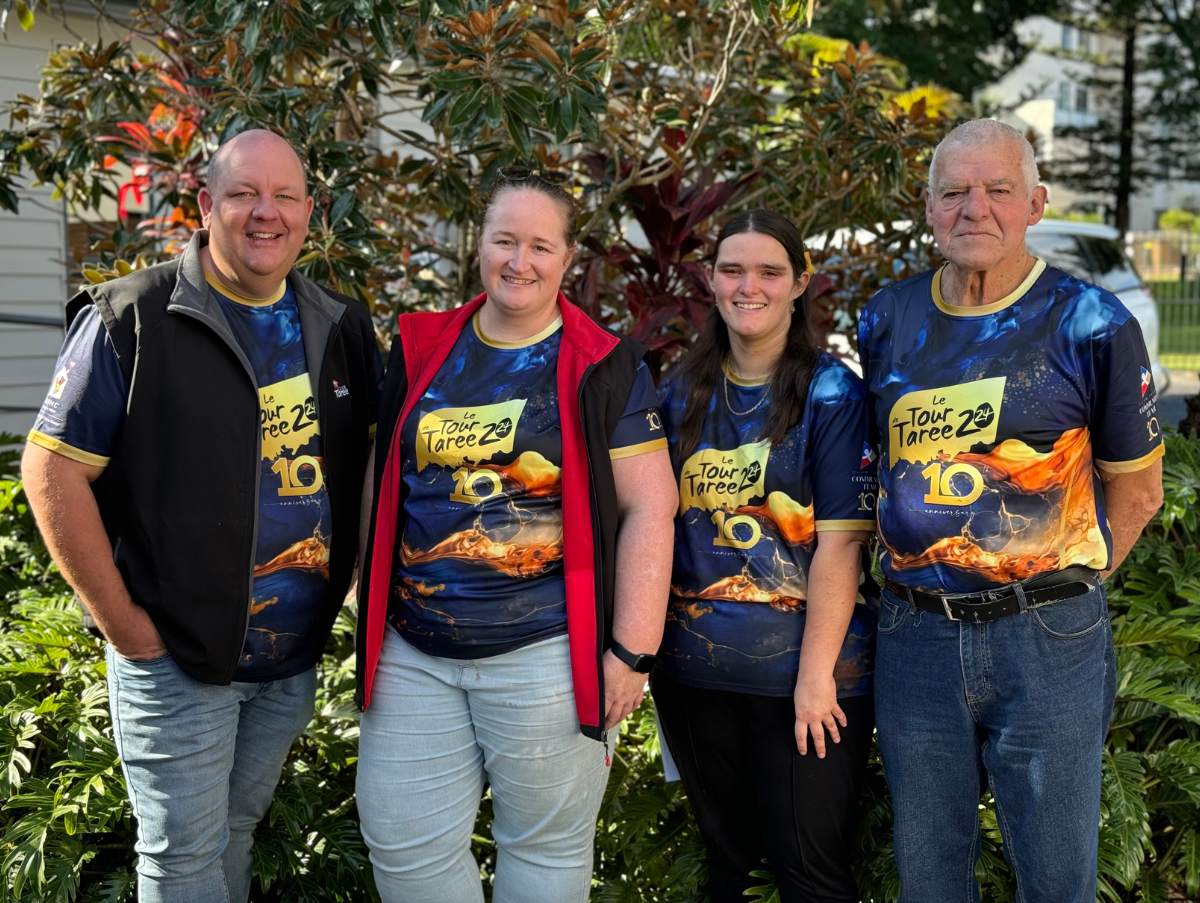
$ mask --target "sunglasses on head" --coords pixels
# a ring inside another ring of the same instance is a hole
[[[522,166],[506,166],[498,170],[499,177],[510,182],[522,182],[534,178],[544,183],[555,186],[563,186],[571,181],[570,173],[554,170],[548,170],[534,169]]]

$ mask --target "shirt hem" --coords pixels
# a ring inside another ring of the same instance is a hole
[[[1094,463],[1098,469],[1111,473],[1134,473],[1145,469],[1164,456],[1166,447],[1160,443],[1154,450],[1140,458],[1128,461],[1116,462],[1111,462],[1094,459]]]
[[[452,652],[434,651],[423,642],[430,638],[417,634],[413,634],[398,627],[389,619],[387,625],[394,630],[408,643],[421,652],[434,657],[462,661],[490,658],[516,651],[539,642],[567,635],[568,631],[565,624],[559,629],[540,633],[508,643],[485,646],[476,645],[454,644]],[[440,643],[431,644],[441,647]]]
[[[629,446],[609,450],[610,460],[617,460],[637,456],[659,450],[668,449],[668,440],[664,437],[655,439]]]
[[[36,430],[30,430],[27,440],[50,451],[86,465],[101,467],[107,467],[112,458],[88,452],[70,445],[54,437],[49,436]]]
[[[232,682],[263,683],[288,679],[302,674],[316,666],[318,660],[310,660],[305,666],[287,669],[262,676],[239,675],[236,671]]]
[[[750,686],[734,682],[706,681],[679,674],[661,666],[656,666],[655,671],[665,677],[678,683],[701,689],[743,693],[760,696],[778,698],[791,696],[794,691],[794,685],[786,690],[767,689],[760,686]],[[873,693],[873,673],[868,676],[868,687],[862,691],[852,692],[837,692],[837,698],[849,698],[866,695]]]
[[[829,531],[874,531],[877,523],[873,520],[843,519],[833,519],[829,520],[815,520],[815,528],[816,532]]]

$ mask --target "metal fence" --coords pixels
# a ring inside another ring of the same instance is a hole
[[[1159,294],[1160,288],[1173,285],[1169,283],[1149,283],[1156,296],[1160,323],[1159,342],[1159,361],[1168,368],[1200,373],[1200,286],[1193,286],[1197,290],[1189,297],[1178,297],[1183,292],[1177,287],[1167,289],[1164,296]]]

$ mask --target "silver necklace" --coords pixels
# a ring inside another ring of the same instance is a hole
[[[731,406],[729,392],[729,382],[728,373],[723,373],[724,396],[728,410],[733,414],[737,416],[743,416],[751,414],[761,406],[766,400],[769,394],[769,388],[764,392],[762,397],[749,409],[745,411],[738,411]]]

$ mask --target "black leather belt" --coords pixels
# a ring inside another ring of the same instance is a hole
[[[1096,571],[1082,566],[1073,566],[1051,575],[1046,575],[1034,585],[1027,583],[1013,583],[993,590],[967,594],[932,594],[908,588],[889,579],[885,581],[888,590],[922,610],[942,615],[954,621],[966,621],[977,623],[996,620],[1027,610],[1041,607],[1090,592],[1095,586]]]

